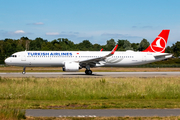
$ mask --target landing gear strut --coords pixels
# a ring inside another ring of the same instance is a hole
[[[23,70],[22,74],[25,74],[26,72],[25,73],[26,67],[24,67]]]
[[[85,73],[88,75],[92,75],[92,71],[90,70],[90,66],[88,64],[86,67]]]

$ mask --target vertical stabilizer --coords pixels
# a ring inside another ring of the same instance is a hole
[[[164,53],[165,51],[166,46],[169,34],[170,30],[162,30],[162,31],[151,44],[146,50],[145,50],[141,52],[155,52]]]

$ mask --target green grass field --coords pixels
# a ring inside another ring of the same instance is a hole
[[[64,108],[118,108],[176,108],[180,106],[178,102],[180,99],[180,78],[175,77],[171,78],[0,78],[0,107],[4,107],[7,106],[11,108],[17,107],[25,109],[28,108]]]
[[[103,78],[0,78],[0,107],[1,111],[0,116],[5,113],[8,115],[8,112],[4,112],[2,111],[9,109],[11,114],[13,109],[35,109],[39,108],[44,109],[94,109],[127,108],[180,108],[180,77],[164,78]]]

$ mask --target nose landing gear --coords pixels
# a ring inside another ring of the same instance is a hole
[[[22,74],[25,74],[26,72],[25,73],[26,67],[24,67],[23,70]]]

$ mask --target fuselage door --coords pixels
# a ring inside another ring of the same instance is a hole
[[[147,55],[143,54],[142,59],[143,62],[147,61],[146,60],[146,56]]]
[[[79,59],[80,55],[79,57],[79,53],[78,51],[75,55],[75,60],[78,61],[79,61],[80,57]]]
[[[26,52],[23,52],[21,55],[21,61],[26,61]]]

